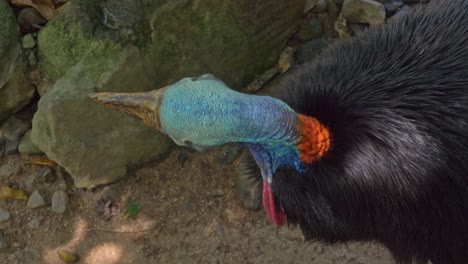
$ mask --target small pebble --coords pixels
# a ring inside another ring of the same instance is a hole
[[[1,208],[0,209],[0,223],[3,222],[4,222],[10,219],[11,216],[9,212]]]
[[[56,180],[56,176],[53,172],[49,167],[41,167],[38,171],[36,177],[36,181],[40,183],[51,183],[55,181]]]
[[[6,140],[4,148],[4,154],[7,155],[12,154],[16,154],[18,151],[18,146],[20,142],[19,140],[12,141],[8,140]]]
[[[38,190],[37,190],[33,192],[29,198],[27,205],[27,207],[33,209],[41,207],[46,205],[44,198],[41,195]]]
[[[116,186],[108,186],[104,188],[101,194],[100,200],[104,202],[110,201],[113,202],[117,202],[119,199],[121,195],[120,192]]]
[[[23,48],[28,49],[29,49],[33,48],[36,44],[36,42],[32,34],[28,34],[24,36],[22,40],[22,44]]]
[[[52,202],[51,209],[55,212],[61,214],[65,212],[68,204],[69,199],[68,195],[65,191],[61,190],[57,191],[55,191],[52,197]]]
[[[37,65],[37,59],[35,53],[31,51],[29,55],[28,56],[28,62],[31,67],[33,67]]]

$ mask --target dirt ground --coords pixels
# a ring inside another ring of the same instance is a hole
[[[13,177],[1,180],[15,183],[29,194],[36,189],[41,190],[48,202],[54,190],[66,188],[71,198],[65,214],[56,214],[49,206],[29,210],[24,201],[0,200],[0,207],[11,213],[11,218],[0,224],[0,229],[8,246],[0,251],[0,263],[63,263],[58,257],[58,250],[65,249],[79,256],[79,263],[102,264],[133,263],[318,263],[322,264],[357,263],[393,263],[387,250],[377,245],[355,243],[331,246],[315,242],[305,242],[299,230],[293,227],[276,228],[267,218],[263,210],[254,211],[243,208],[238,198],[235,183],[235,162],[231,165],[222,165],[218,160],[226,148],[199,153],[178,148],[165,160],[158,164],[150,164],[132,171],[129,177],[112,185],[85,191],[73,188],[69,178],[58,173],[58,178],[52,183],[39,183],[33,182],[39,166],[26,164],[31,157],[10,156],[0,161],[0,166],[7,163],[18,169]],[[128,196],[141,205],[141,211],[131,219],[125,219]],[[112,216],[109,220],[103,218]]]

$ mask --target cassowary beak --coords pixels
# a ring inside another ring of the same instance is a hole
[[[132,93],[110,93],[106,92],[98,93],[94,93],[89,95],[92,99],[108,107],[130,115],[142,121],[146,125],[163,132],[161,127],[159,110],[161,105],[164,92],[167,87],[166,87],[148,92]]]

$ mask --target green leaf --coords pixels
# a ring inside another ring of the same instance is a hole
[[[137,203],[134,202],[130,196],[127,201],[127,211],[125,216],[125,220],[126,219],[130,218],[134,216],[141,210],[141,206]]]

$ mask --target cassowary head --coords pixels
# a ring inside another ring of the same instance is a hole
[[[294,168],[299,171],[308,170],[306,165],[320,159],[330,148],[330,137],[328,129],[320,124],[316,119],[296,113],[285,103],[272,97],[243,94],[230,89],[221,81],[210,75],[203,75],[197,78],[185,78],[176,83],[158,90],[144,93],[98,93],[90,95],[93,99],[105,105],[126,113],[140,120],[147,125],[167,134],[178,145],[187,146],[200,150],[233,142],[243,143],[247,145],[261,171],[263,179],[263,205],[270,219],[277,225],[283,225],[286,221],[286,216],[280,205],[275,202],[271,187],[277,169],[281,166],[286,165]]]

